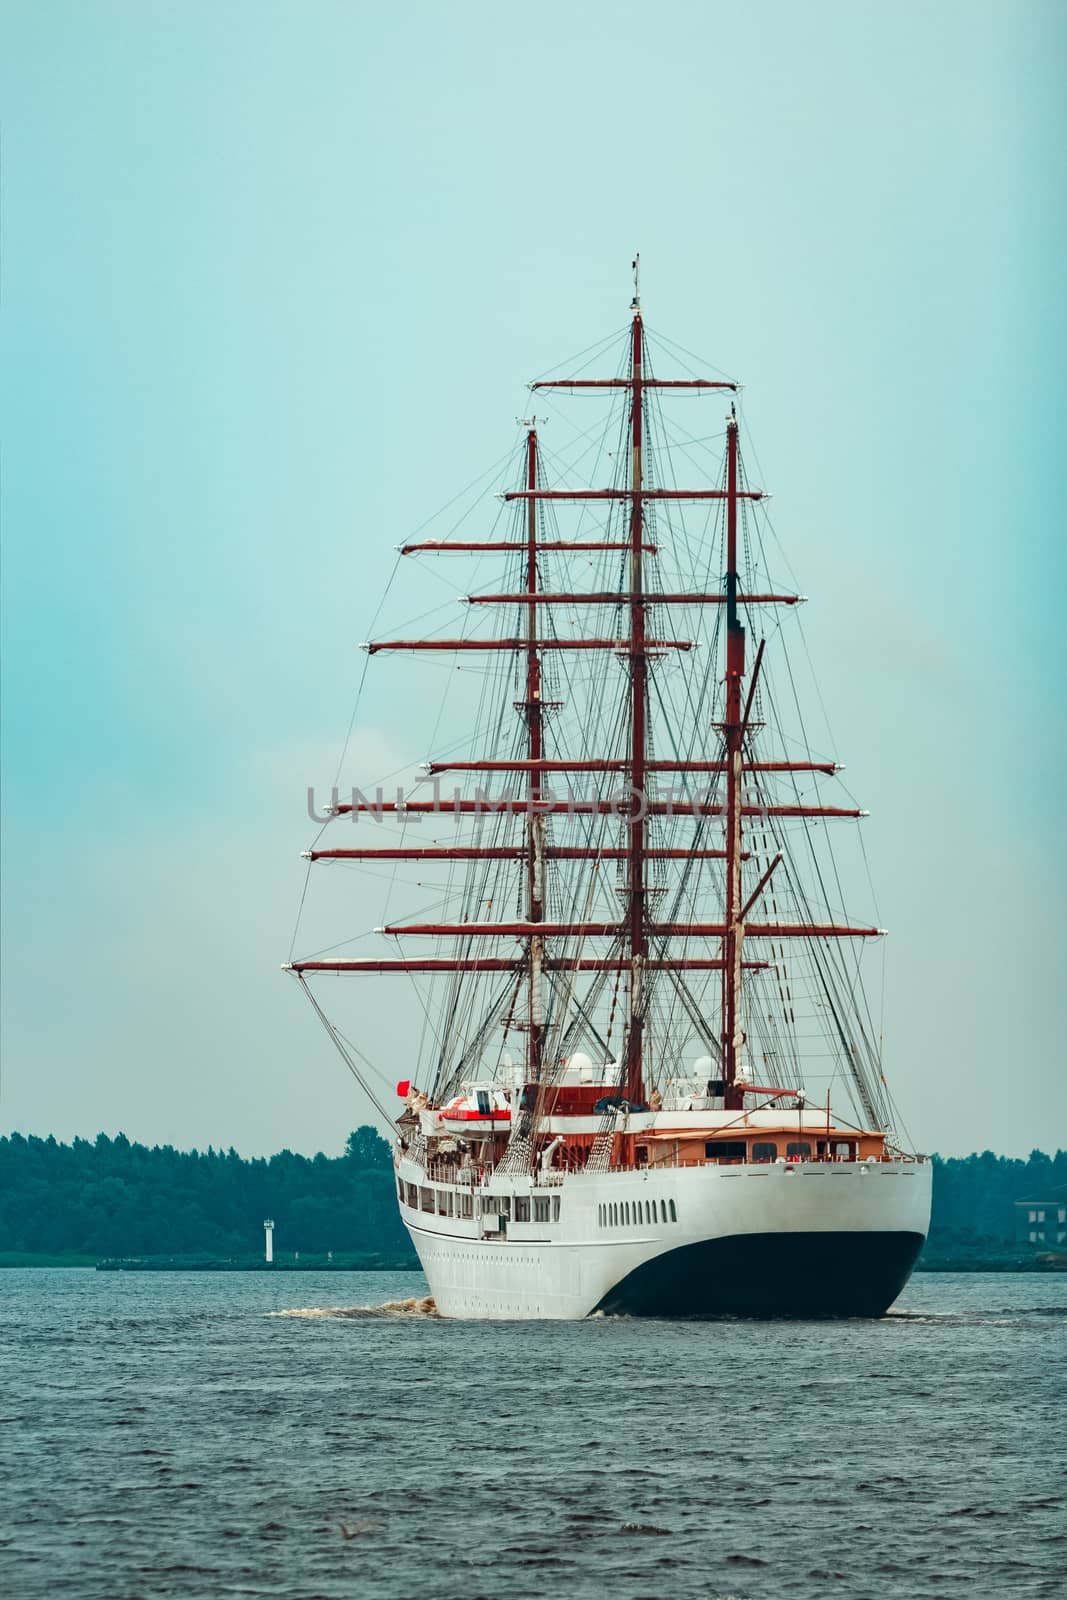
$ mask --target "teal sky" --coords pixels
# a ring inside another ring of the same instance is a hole
[[[648,323],[746,380],[745,407],[791,564],[809,596],[805,627],[849,787],[872,812],[866,837],[888,942],[887,1042],[891,1082],[921,1149],[1022,1151],[1065,1143],[1063,924],[1065,397],[1064,7],[1056,0],[829,3],[491,4],[49,3],[1,5],[4,724],[4,1128],[62,1136],[119,1130],[149,1141],[336,1150],[367,1109],[282,973],[303,876],[306,784],[330,785],[364,658],[358,652],[403,537],[513,445],[529,378],[626,323],[632,250],[641,249]],[[395,750],[411,705],[390,700],[386,670],[362,731],[368,749]],[[395,990],[367,991],[367,1039],[390,1074],[389,1010]],[[398,620],[444,598],[408,572]]]

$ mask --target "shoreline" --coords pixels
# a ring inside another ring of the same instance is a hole
[[[174,1256],[130,1258],[99,1258],[83,1255],[48,1255],[44,1253],[0,1252],[0,1270],[83,1270],[105,1272],[218,1272],[275,1274],[388,1272],[393,1273],[415,1273],[421,1270],[416,1258],[376,1257],[327,1259],[310,1256],[305,1260],[265,1262],[261,1259],[193,1258]],[[913,1273],[994,1274],[1007,1275],[1067,1272],[1067,1255],[1046,1255],[1029,1258],[973,1257],[920,1258],[913,1269]]]

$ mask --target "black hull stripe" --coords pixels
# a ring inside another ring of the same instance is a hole
[[[734,1235],[682,1246],[659,1255],[635,1269],[603,1296],[595,1310],[603,1313],[653,1317],[717,1316],[778,1317],[875,1317],[883,1315],[907,1282],[924,1241],[924,1234],[902,1232],[829,1232]]]

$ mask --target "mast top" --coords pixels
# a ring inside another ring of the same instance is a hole
[[[640,317],[640,285],[639,281],[640,265],[640,255],[638,251],[632,262],[634,282],[634,293],[631,303],[631,310],[635,318]]]

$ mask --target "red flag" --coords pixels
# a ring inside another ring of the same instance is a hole
[[[411,1085],[410,1080],[402,1080],[397,1083],[397,1095],[402,1098],[407,1096],[410,1091]]]

